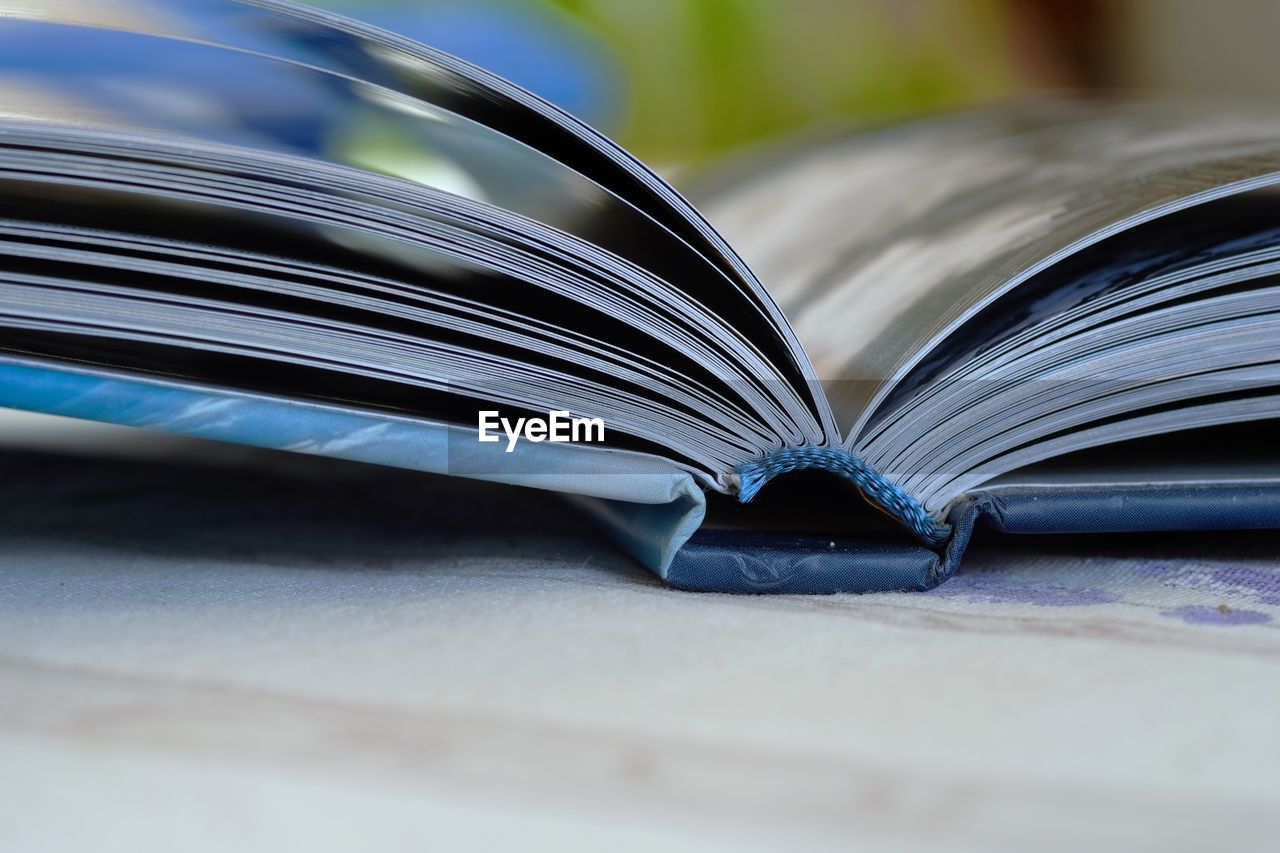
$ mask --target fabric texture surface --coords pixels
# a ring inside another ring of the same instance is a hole
[[[0,452],[0,785],[6,794],[3,849],[170,849],[176,836],[191,850],[420,849],[425,839],[446,849],[879,849],[892,850],[1265,849],[1280,831],[1280,545],[1274,532],[1082,537],[977,535],[959,573],[929,593],[804,597],[691,594],[667,588],[546,493],[309,457],[214,445],[185,462],[182,449],[112,447],[93,458],[67,453],[79,442],[67,434],[60,450]]]

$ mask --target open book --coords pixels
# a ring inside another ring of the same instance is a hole
[[[0,0],[0,405],[568,492],[668,583],[691,589],[823,592],[927,588],[952,573],[977,520],[1014,533],[1280,526],[1280,471],[1268,439],[1280,409],[1280,197],[1280,119],[1189,111],[1165,104],[1028,103],[870,133],[788,144],[699,178],[686,198],[602,135],[510,83],[433,49],[333,14],[276,0]]]

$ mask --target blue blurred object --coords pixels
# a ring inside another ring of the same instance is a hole
[[[323,5],[449,52],[511,80],[604,131],[616,130],[627,111],[621,66],[607,46],[571,18],[547,5],[441,0],[407,8],[401,4],[373,4],[344,0]],[[124,79],[160,98],[162,88],[178,96],[187,81],[215,78],[226,108],[268,126],[274,136],[285,135],[297,147],[319,151],[328,130],[328,123],[303,92],[281,93],[288,80],[230,79],[211,53],[194,52],[182,44],[136,36],[113,55],[104,52],[100,37],[91,30],[68,27],[56,29],[13,25],[0,34],[0,66],[35,69],[64,76],[69,95],[84,97],[121,109],[131,105],[119,101],[130,96],[130,88],[119,84]],[[225,23],[207,7],[193,5],[191,11],[215,40]],[[92,55],[92,69],[80,59]],[[282,105],[296,105],[282,115]]]
[[[320,153],[332,131],[347,115],[326,99],[326,92],[282,72],[264,79],[257,64],[223,62],[219,49],[125,32],[104,39],[100,30],[84,27],[52,27],[42,22],[8,21],[0,35],[0,68],[14,79],[36,82],[49,92],[125,116],[171,115],[178,130],[191,126],[207,129],[210,112],[234,117],[238,126],[303,152]]]
[[[439,0],[417,4],[361,2],[357,0],[342,0],[323,5],[446,51],[504,77],[607,132],[617,128],[626,112],[622,67],[610,48],[590,31],[556,8],[540,3],[518,3],[499,0]]]

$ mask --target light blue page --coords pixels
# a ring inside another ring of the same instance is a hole
[[[0,406],[150,429],[208,439],[340,458],[581,495],[583,504],[637,558],[664,577],[676,552],[701,524],[705,511],[705,495],[691,473],[671,462],[643,454],[577,445],[521,442],[508,454],[505,442],[480,443],[473,429],[388,414],[180,383],[174,381],[95,372],[0,355]]]

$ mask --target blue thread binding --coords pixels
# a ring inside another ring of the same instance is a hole
[[[821,447],[799,447],[779,450],[762,459],[739,465],[737,469],[740,480],[738,499],[744,503],[751,501],[768,481],[781,474],[806,469],[825,470],[845,477],[853,482],[862,492],[896,519],[902,522],[930,546],[941,546],[951,535],[951,525],[933,519],[919,502],[902,489],[846,450]]]

